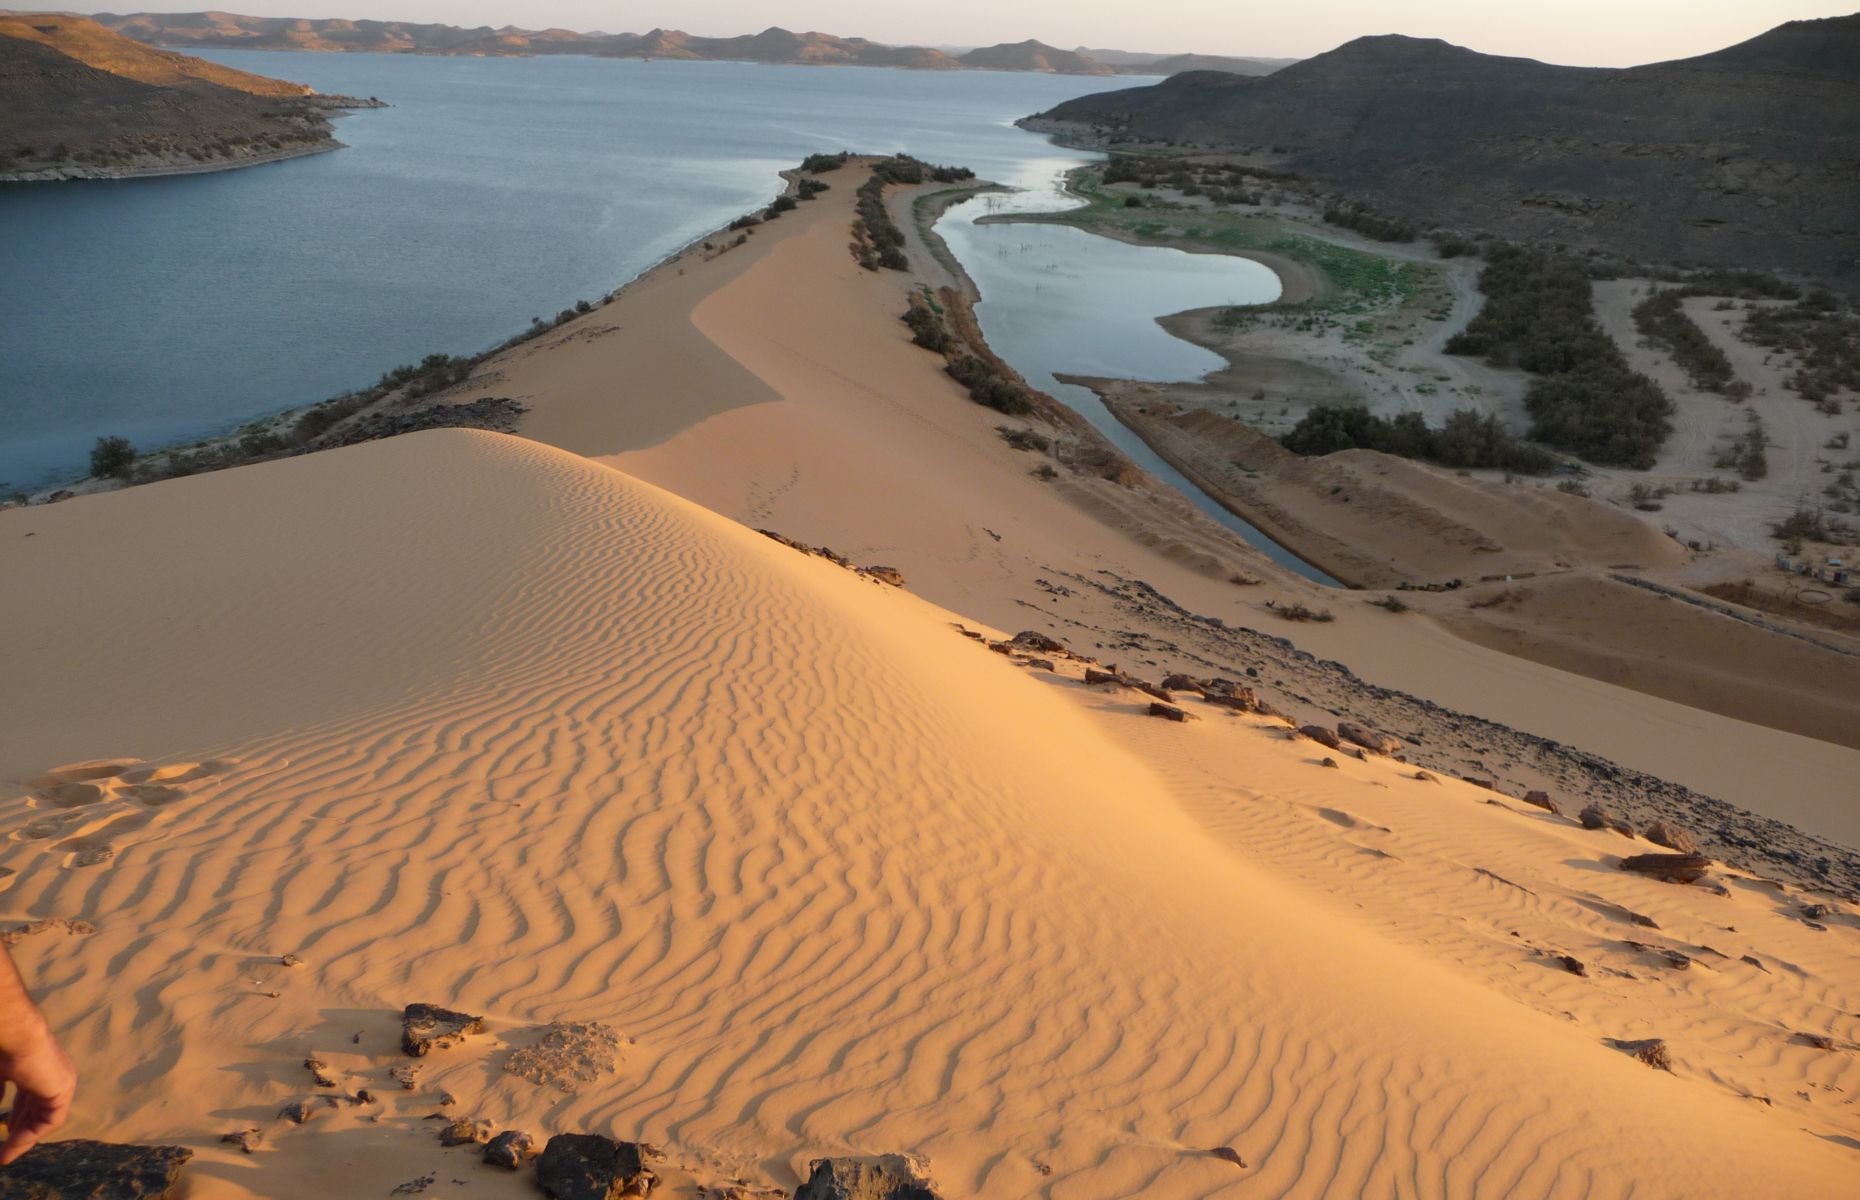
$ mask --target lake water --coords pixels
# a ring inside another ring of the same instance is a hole
[[[1216,356],[1164,333],[1152,318],[1189,307],[1276,298],[1276,277],[1246,260],[1132,247],[1058,226],[974,226],[982,211],[1064,207],[1060,177],[1084,158],[1014,127],[1012,120],[1078,94],[1145,83],[1144,79],[629,61],[571,57],[504,59],[223,51],[202,57],[337,93],[381,97],[395,107],[354,113],[336,122],[343,150],[249,169],[160,179],[0,186],[0,494],[82,475],[95,437],[120,434],[144,449],[191,440],[370,383],[386,370],[433,352],[475,353],[583,298],[599,296],[781,190],[777,173],[815,150],[905,151],[1024,190],[955,208],[941,227],[984,293],[977,313],[993,345],[1034,383],[1078,408],[1133,458],[1280,561],[1327,581],[1201,493],[1110,416],[1089,390],[1056,383],[1053,370],[1152,379],[1193,379],[1222,364]]]
[[[693,238],[767,201],[781,188],[776,172],[819,150],[905,151],[1013,184],[1039,179],[1076,160],[1010,123],[1068,97],[1143,80],[571,58],[498,59],[233,51],[203,57],[338,93],[379,96],[396,107],[357,112],[336,122],[347,150],[218,174],[125,181],[0,186],[0,485],[24,488],[81,473],[94,438],[117,433],[144,447],[195,438],[372,382],[385,370],[432,352],[478,352],[575,301],[614,289]]]
[[[1057,211],[1080,203],[1062,190],[1066,163],[1052,166],[1043,177],[1025,176],[1019,193],[983,195],[949,209],[937,227],[981,292],[975,313],[989,344],[1034,386],[1071,406],[1137,464],[1178,489],[1206,513],[1281,564],[1315,581],[1335,586],[1338,581],[1301,560],[1206,495],[1110,413],[1091,389],[1058,381],[1055,373],[1159,381],[1194,380],[1226,365],[1219,355],[1166,333],[1155,318],[1190,309],[1222,305],[1271,303],[1281,294],[1280,280],[1269,268],[1247,259],[1125,244],[1062,225],[1003,222],[981,223],[981,219],[1032,211]]]

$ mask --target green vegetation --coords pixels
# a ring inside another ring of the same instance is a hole
[[[1653,381],[1629,368],[1622,352],[1594,320],[1590,279],[1577,262],[1549,253],[1502,245],[1491,248],[1479,281],[1487,303],[1464,331],[1447,342],[1447,353],[1480,356],[1498,366],[1516,366],[1540,376],[1528,389],[1525,404],[1533,419],[1532,438],[1599,463],[1647,469],[1671,429],[1672,402]]]
[[[1299,455],[1316,456],[1353,448],[1369,449],[1457,468],[1494,468],[1529,474],[1546,474],[1559,466],[1556,457],[1511,435],[1494,416],[1465,408],[1450,415],[1440,429],[1429,429],[1422,414],[1408,411],[1386,419],[1358,406],[1320,405],[1308,412],[1293,429],[1280,439],[1282,444]]]
[[[830,185],[817,179],[803,179],[797,182],[797,190],[799,199],[804,201],[814,199],[830,189]]]
[[[1799,367],[1783,381],[1805,399],[1818,402],[1830,400],[1841,390],[1860,390],[1860,318],[1842,308],[1839,302],[1826,292],[1814,292],[1791,305],[1751,309],[1739,336],[1767,349],[1796,355]]]
[[[1684,311],[1683,302],[1690,289],[1656,290],[1632,309],[1636,329],[1645,337],[1664,348],[1687,374],[1694,387],[1724,394],[1736,378],[1728,358]]]
[[[1380,215],[1363,205],[1355,203],[1338,203],[1328,206],[1323,213],[1323,219],[1328,223],[1352,230],[1374,240],[1395,243],[1407,243],[1415,241],[1420,229],[1414,222]]]
[[[807,155],[801,163],[801,169],[813,174],[820,174],[839,169],[851,158],[850,152],[843,151],[836,154],[828,153],[816,153]]]
[[[914,185],[926,182],[957,182],[975,178],[970,169],[929,164],[907,155],[900,154],[874,164],[871,175],[856,192],[855,254],[861,265],[871,270],[884,269],[908,270],[908,260],[903,252],[904,234],[892,219],[883,199],[885,187],[892,184]]]
[[[913,330],[913,343],[944,355],[946,373],[966,387],[975,402],[1008,415],[1024,415],[1033,411],[1032,394],[1021,382],[1000,372],[994,361],[969,352],[959,339],[949,333],[941,315],[925,297],[914,297],[902,320]]]
[[[125,438],[118,436],[104,436],[97,438],[90,454],[90,474],[97,478],[126,478],[137,454],[132,444]]]

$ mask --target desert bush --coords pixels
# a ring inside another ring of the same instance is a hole
[[[1483,357],[1497,366],[1517,366],[1539,376],[1527,391],[1526,406],[1533,419],[1531,437],[1599,463],[1646,468],[1671,430],[1672,403],[1655,382],[1631,370],[1618,347],[1594,320],[1590,279],[1578,262],[1551,254],[1501,244],[1490,248],[1479,281],[1487,302],[1464,331],[1447,341],[1446,352]]]
[[[1328,223],[1350,229],[1374,240],[1395,243],[1414,242],[1419,229],[1412,221],[1382,216],[1357,203],[1339,203],[1326,207],[1322,218]]]
[[[941,318],[926,305],[914,302],[905,312],[901,320],[912,329],[914,343],[927,349],[941,353],[947,351],[954,343],[947,331]]]
[[[849,152],[843,151],[836,154],[822,153],[809,154],[801,163],[801,169],[814,174],[819,174],[839,169],[852,157]]]
[[[767,214],[771,219],[783,213],[793,210],[798,207],[798,202],[795,197],[785,194],[776,197],[768,207]]]
[[[1632,313],[1636,328],[1645,337],[1664,348],[1687,374],[1694,386],[1706,390],[1724,393],[1735,380],[1735,374],[1728,358],[1684,311],[1683,302],[1687,293],[1680,289],[1658,289],[1634,307]]]
[[[1465,408],[1450,415],[1439,430],[1429,428],[1421,414],[1410,411],[1385,419],[1360,406],[1320,405],[1312,409],[1280,441],[1289,449],[1306,457],[1355,448],[1368,449],[1460,468],[1497,468],[1528,474],[1545,474],[1559,466],[1556,457],[1511,435],[1494,416]]]
[[[97,437],[90,454],[90,474],[97,478],[126,478],[137,456],[137,452],[127,438],[111,435]]]
[[[1269,599],[1265,606],[1283,619],[1299,622],[1314,622],[1323,623],[1333,621],[1335,616],[1327,609],[1315,610],[1300,602],[1288,604],[1280,604]]]
[[[803,179],[798,181],[797,186],[798,197],[802,200],[810,200],[831,189],[829,185],[823,181],[813,179]]]

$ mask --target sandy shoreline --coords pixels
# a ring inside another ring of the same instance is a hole
[[[455,1178],[483,1197],[534,1195],[534,1175],[482,1167],[477,1145],[441,1146],[430,1113],[548,1136],[583,1131],[656,1145],[662,1188],[793,1192],[819,1155],[914,1154],[945,1197],[1461,1194],[1838,1197],[1852,1174],[1860,1089],[1860,857],[1753,812],[1860,843],[1849,783],[1860,753],[1543,667],[1282,574],[1205,517],[1110,463],[1101,474],[1003,437],[1072,438],[1060,416],[1013,418],[975,405],[898,318],[936,274],[864,271],[847,251],[857,173],[844,167],[826,193],[718,254],[688,248],[589,312],[481,361],[454,399],[511,396],[528,406],[517,436],[436,430],[0,514],[0,622],[18,639],[0,712],[0,911],[31,929],[13,947],[88,1079],[69,1133],[186,1146],[196,1200],[372,1194]],[[1679,886],[1619,869],[1656,816],[1774,878],[1715,865],[1703,885]],[[398,1049],[400,1008],[418,1001],[483,1015],[484,1030],[417,1060]],[[1295,736],[1288,723],[1366,724],[1397,739],[1400,758]],[[756,534],[759,527],[901,575],[902,589]],[[1086,675],[1111,663],[1153,689],[1172,672],[1229,679],[1255,695],[1177,680],[1154,694]],[[572,1091],[534,1080],[525,1066],[568,1038]],[[1288,623],[1267,602],[1333,606],[1330,624]],[[1631,829],[1584,830],[1573,814],[1598,801]],[[1644,769],[1745,805],[1747,813],[1646,776]]]

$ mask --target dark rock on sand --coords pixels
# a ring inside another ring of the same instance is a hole
[[[1191,715],[1182,709],[1159,701],[1153,701],[1148,707],[1148,715],[1165,719],[1176,722],[1186,722],[1194,719]]]
[[[1165,690],[1174,691],[1203,691],[1205,686],[1202,682],[1184,674],[1176,673],[1164,678],[1161,685]]]
[[[220,1139],[221,1143],[236,1145],[244,1154],[252,1154],[261,1145],[263,1140],[261,1131],[255,1127],[224,1133]]]
[[[465,1036],[483,1031],[483,1018],[429,1004],[417,1003],[406,1006],[403,1015],[402,1050],[410,1056],[423,1057],[433,1048],[446,1048],[461,1042]]]
[[[538,1183],[553,1200],[616,1200],[621,1197],[645,1197],[656,1182],[656,1176],[644,1166],[641,1146],[594,1134],[558,1134],[550,1139],[536,1162]]]
[[[903,573],[896,568],[887,566],[868,566],[860,569],[859,573],[871,578],[895,587],[903,588],[906,582]]]
[[[462,1145],[478,1144],[486,1142],[490,1135],[489,1129],[477,1122],[464,1118],[457,1118],[450,1121],[438,1134],[441,1144],[448,1147]]]
[[[1011,644],[1018,648],[1044,653],[1055,654],[1065,654],[1065,646],[1057,640],[1045,634],[1035,631],[1028,630],[1017,633],[1011,640]]]
[[[483,1154],[483,1162],[511,1170],[518,1170],[532,1153],[534,1141],[529,1133],[518,1130],[506,1130],[496,1135],[486,1144]]]
[[[1683,829],[1665,820],[1655,822],[1647,828],[1643,836],[1648,840],[1686,854],[1695,854],[1699,850],[1696,841]]]
[[[1581,810],[1578,818],[1583,828],[1589,830],[1599,830],[1608,826],[1611,818],[1608,813],[1598,805],[1592,803]]]
[[[1312,724],[1299,727],[1298,733],[1305,738],[1315,741],[1329,749],[1336,750],[1341,750],[1341,741],[1336,732],[1324,726]]]
[[[1648,1066],[1670,1072],[1672,1068],[1671,1057],[1664,1040],[1659,1038],[1634,1040],[1607,1039],[1609,1046],[1631,1055]]]
[[[312,1100],[299,1100],[286,1105],[279,1111],[278,1118],[300,1125],[307,1123],[324,1107]]]
[[[1230,1163],[1238,1167],[1245,1168],[1249,1165],[1240,1154],[1232,1148],[1227,1146],[1212,1148],[1207,1153],[1214,1157]]]
[[[1402,749],[1400,741],[1388,735],[1351,722],[1340,722],[1337,727],[1337,734],[1343,739],[1382,755],[1394,755]]]
[[[901,1156],[888,1155],[873,1159],[831,1158],[814,1160],[810,1165],[810,1177],[794,1192],[794,1200],[942,1200],[931,1184],[910,1161]]]
[[[182,1167],[194,1155],[190,1149],[174,1146],[145,1146],[76,1139],[39,1144],[10,1166],[0,1170],[0,1200],[159,1200],[177,1195]]]
[[[1560,808],[1547,792],[1540,790],[1529,790],[1523,797],[1523,802],[1560,816]]]
[[[1572,955],[1564,954],[1556,956],[1556,961],[1570,974],[1581,977],[1587,977],[1586,967],[1581,960]]]
[[[1619,864],[1620,869],[1675,883],[1690,884],[1702,879],[1708,873],[1712,860],[1704,855],[1654,853],[1625,857]]]

